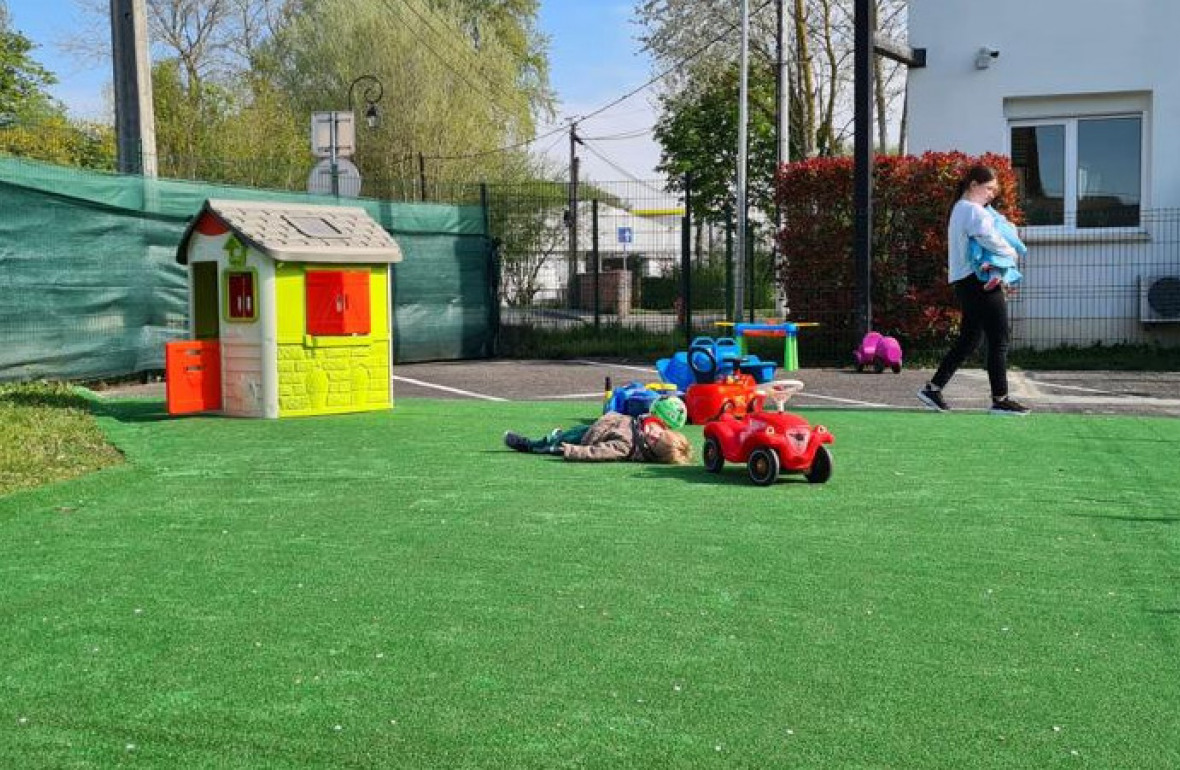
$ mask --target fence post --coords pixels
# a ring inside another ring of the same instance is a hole
[[[743,241],[746,251],[745,258],[746,294],[746,303],[748,322],[753,323],[755,319],[755,287],[756,279],[754,267],[754,250],[753,239],[750,232],[751,228],[747,217],[746,233]]]
[[[599,201],[596,196],[592,201],[592,237],[591,256],[593,267],[593,288],[594,296],[593,301],[595,334],[599,334],[601,317],[600,270],[599,232]]]
[[[487,182],[482,182],[479,187],[479,191],[486,245],[488,251],[489,287],[490,319],[491,328],[490,341],[486,354],[490,357],[495,357],[498,353],[501,326],[500,305],[500,294],[501,268],[499,254],[499,244],[496,239],[492,237],[490,223],[490,198]]]
[[[727,321],[732,322],[739,320],[734,318],[734,305],[733,300],[734,282],[733,270],[734,232],[732,217],[732,210],[727,207],[725,213],[725,285],[724,289],[725,299],[725,313]]]
[[[692,183],[691,174],[686,174],[684,184],[684,214],[682,218],[681,249],[681,304],[686,347],[691,341],[692,337],[692,302],[691,279],[692,266],[691,259],[691,227]]]
[[[425,160],[422,152],[418,152],[418,166],[420,186],[420,198],[424,203],[427,199],[426,183]]]

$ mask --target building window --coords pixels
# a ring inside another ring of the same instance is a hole
[[[236,321],[249,322],[256,319],[256,287],[255,272],[251,271],[227,271],[225,275],[226,297],[226,316],[229,321]]]
[[[1140,223],[1143,179],[1143,115],[1122,115],[1029,121],[1013,121],[1010,125],[1010,153],[1028,226],[1075,226],[1079,228],[1137,227]]]

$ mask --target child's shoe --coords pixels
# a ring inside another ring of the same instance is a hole
[[[531,448],[531,441],[525,437],[510,431],[504,433],[503,440],[505,445],[514,450],[520,452],[530,452]]]
[[[1001,281],[1000,276],[993,274],[984,285],[983,290],[986,292],[990,292],[996,289],[1000,285]]]

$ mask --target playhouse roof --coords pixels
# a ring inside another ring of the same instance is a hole
[[[238,236],[244,243],[276,261],[328,263],[389,263],[402,261],[402,252],[396,241],[363,209],[358,207],[279,203],[275,202],[208,199],[186,229],[177,250],[177,262],[187,265],[189,241],[207,215],[213,215]]]

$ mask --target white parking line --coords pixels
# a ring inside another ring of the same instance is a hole
[[[812,398],[836,402],[852,406],[887,409],[891,409],[898,408],[894,405],[862,401],[837,397],[821,395],[804,391],[797,394],[794,398],[801,399],[808,398]]]
[[[1117,394],[1112,391],[1073,385],[1054,383],[1043,381],[1037,381],[1038,387],[1043,388],[1065,389],[1074,390],[1113,396]]]
[[[508,399],[473,392],[436,384],[428,383],[423,381],[396,375],[392,375],[390,379],[413,385],[430,389],[439,390],[478,399],[497,402],[507,402]]]
[[[655,367],[642,367],[638,366],[617,364],[587,360],[573,360],[574,363],[603,368],[622,369],[650,374],[656,373]]]

